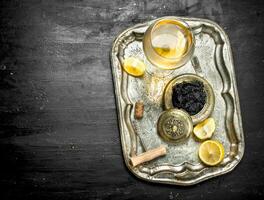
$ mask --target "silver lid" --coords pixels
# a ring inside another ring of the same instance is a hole
[[[168,110],[163,112],[160,116],[158,122],[158,130],[159,134],[163,139],[167,141],[174,142],[180,141],[186,138],[188,138],[193,129],[192,119],[188,113],[182,110],[178,109],[170,109]]]

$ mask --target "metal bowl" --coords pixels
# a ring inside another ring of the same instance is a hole
[[[172,88],[176,85],[183,82],[188,82],[199,81],[203,83],[205,92],[206,92],[206,101],[204,106],[202,110],[196,114],[195,115],[191,115],[192,121],[194,125],[204,120],[210,116],[214,108],[215,100],[215,96],[212,88],[208,81],[201,77],[197,75],[193,74],[186,74],[175,77],[166,85],[163,95],[164,108],[167,110],[168,109],[174,108],[173,104],[172,103]]]

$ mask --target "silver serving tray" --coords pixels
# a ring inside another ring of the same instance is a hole
[[[177,17],[187,22],[191,27],[195,36],[195,45],[194,58],[182,67],[171,71],[157,71],[153,70],[155,67],[150,64],[144,55],[142,47],[142,40],[144,33],[150,24],[156,20],[136,25],[122,32],[114,41],[111,53],[112,71],[114,83],[121,141],[124,160],[129,170],[138,177],[147,181],[180,185],[192,185],[210,178],[224,174],[231,171],[240,161],[243,155],[245,146],[244,141],[240,108],[235,76],[232,54],[229,40],[222,28],[214,22],[204,19]],[[212,138],[220,141],[225,146],[225,157],[223,161],[220,165],[213,167],[208,167],[201,163],[198,157],[198,148],[201,143],[196,141],[192,135],[186,140],[177,144],[169,144],[163,141],[159,136],[157,132],[157,121],[160,114],[163,110],[162,99],[162,93],[167,83],[176,76],[185,73],[192,73],[201,75],[212,85],[215,95],[215,106],[211,116],[216,120],[216,131]],[[167,148],[167,155],[133,168],[129,162],[129,158],[146,150],[154,148],[164,144]],[[128,75],[122,68],[121,64],[123,59],[130,56],[139,57],[145,62],[148,69],[143,78],[136,78]],[[143,100],[145,105],[145,110],[143,119],[135,123],[133,115],[134,111],[133,105],[139,100]],[[134,123],[137,124],[137,134],[136,136]]]

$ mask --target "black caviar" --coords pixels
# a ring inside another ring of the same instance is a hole
[[[176,108],[183,109],[189,113],[190,115],[194,115],[201,111],[205,104],[206,100],[206,94],[205,92],[203,83],[199,81],[195,81],[191,82],[183,82],[175,85],[172,89],[172,102],[174,107]]]

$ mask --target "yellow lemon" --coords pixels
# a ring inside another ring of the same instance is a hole
[[[209,118],[200,123],[195,126],[193,132],[196,137],[200,140],[203,140],[211,138],[215,130],[215,122],[213,118]]]
[[[135,77],[142,76],[145,72],[146,67],[144,63],[144,62],[139,59],[133,57],[129,57],[125,59],[123,65],[124,70],[129,74],[133,76],[137,76]]]
[[[214,166],[220,163],[224,158],[224,149],[223,145],[219,142],[214,140],[207,140],[200,145],[199,150],[199,157],[203,163],[210,166]]]

